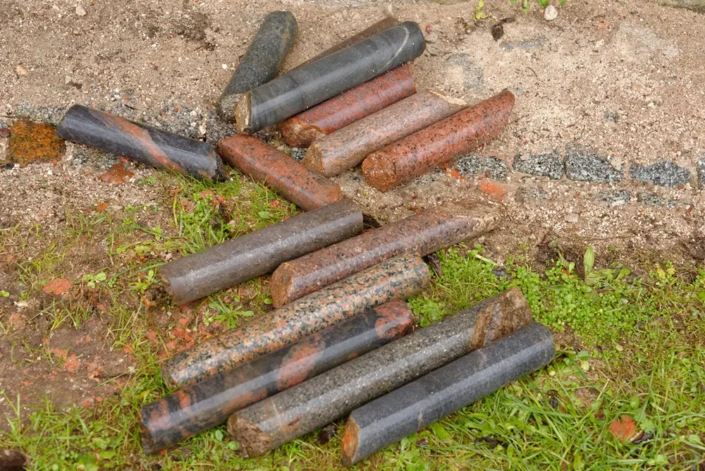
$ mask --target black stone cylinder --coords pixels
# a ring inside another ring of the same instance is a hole
[[[352,200],[344,199],[337,202],[219,244],[207,249],[161,266],[159,272],[167,290],[176,304],[183,304],[206,296],[273,271],[283,262],[297,258],[359,234],[363,228],[363,215]]]
[[[343,453],[342,460],[344,465],[351,466],[387,446],[496,391],[505,385],[539,369],[551,362],[556,354],[550,330],[537,323],[532,323],[463,357],[424,376],[353,411],[346,424],[342,442]]]
[[[233,121],[235,117],[235,108],[242,94],[270,81],[277,75],[286,57],[292,48],[296,39],[298,28],[294,15],[288,11],[277,11],[267,15],[229,81],[219,100],[217,108],[219,114],[224,120]]]
[[[67,112],[57,128],[56,134],[63,139],[126,157],[148,165],[203,179],[220,180],[225,177],[222,161],[213,147],[206,143],[129,121],[114,115],[80,105],[74,105]]]
[[[225,422],[231,414],[253,403],[273,395],[409,333],[413,328],[414,316],[405,302],[394,301],[377,307],[346,321],[307,337],[297,342],[244,364],[236,369],[220,373],[141,408],[141,435],[144,452],[150,454],[173,445],[184,439]]]
[[[417,23],[406,22],[386,29],[378,34],[281,76],[244,94],[238,104],[236,111],[236,121],[238,130],[242,132],[255,132],[290,117],[397,67],[420,56],[425,49],[425,39]]]

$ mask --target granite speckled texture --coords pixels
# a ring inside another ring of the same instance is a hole
[[[236,126],[238,131],[253,133],[288,118],[356,86],[368,81],[420,56],[425,49],[425,41],[419,26],[412,22],[407,22],[391,27],[371,37],[302,67],[291,71],[243,95],[236,109]]]
[[[346,423],[342,441],[342,461],[345,466],[351,466],[390,444],[420,430],[512,382],[545,366],[553,360],[555,353],[551,332],[538,323],[532,323],[517,330],[512,334],[497,340],[442,367],[353,411]]]
[[[400,100],[414,94],[416,91],[410,65],[405,64],[374,79],[357,86],[341,94],[284,121],[281,126],[281,132],[288,145],[296,147],[307,147],[315,140],[332,133],[361,119],[387,107]]]
[[[400,101],[316,141],[310,146],[302,163],[308,168],[327,176],[333,176],[357,165],[364,160],[367,155],[449,116],[468,106],[465,102],[447,97],[432,91],[424,91]]]
[[[334,421],[358,407],[431,371],[514,331],[532,321],[531,311],[526,300],[517,287],[500,295],[482,302],[470,308],[344,364],[281,393],[252,405],[233,415],[228,421],[228,431],[250,457],[259,455]]]
[[[162,369],[162,377],[167,385],[181,387],[190,385],[221,372],[230,370],[261,355],[269,353],[352,317],[366,310],[394,300],[401,300],[419,292],[430,282],[430,272],[425,263],[417,256],[402,256],[386,261],[281,308],[255,318],[246,324],[200,344],[189,350],[179,353],[164,363]]]
[[[507,124],[514,106],[515,97],[510,91],[505,90],[498,94],[415,133],[399,141],[369,155],[363,162],[362,169],[366,182],[381,191],[386,191],[400,183],[407,181],[426,172],[434,167],[449,161],[497,137]]]
[[[364,233],[358,236],[280,265],[273,274],[270,284],[274,306],[279,307],[295,300],[391,257],[407,252],[417,253],[423,256],[454,244],[482,234],[494,228],[499,218],[498,213],[487,206],[468,208],[452,203],[446,203],[440,206],[426,210],[402,220]]]
[[[218,374],[143,407],[140,412],[142,441],[144,452],[150,454],[169,447],[188,437],[225,422],[231,414],[257,401],[270,396],[388,343],[413,331],[414,315],[404,302],[394,301],[368,311],[339,324],[307,337],[291,345],[256,359],[228,372]]]
[[[282,263],[302,256],[361,233],[363,229],[363,215],[355,204],[347,199],[291,218],[211,247],[205,250],[162,265],[159,269],[159,273],[165,284],[166,289],[176,304],[184,304],[273,271]]]
[[[221,159],[209,144],[132,122],[114,115],[80,105],[74,105],[67,112],[57,127],[57,135],[63,139],[130,158],[141,163],[202,179],[223,180],[225,175]]]
[[[266,183],[290,202],[307,211],[331,204],[343,198],[342,192],[339,186],[323,176],[308,169],[287,155],[268,144],[253,136],[240,134],[219,141],[217,151],[224,161],[257,181]]]
[[[242,94],[270,81],[276,76],[283,64],[286,57],[293,46],[297,35],[298,29],[297,21],[292,13],[288,11],[277,11],[267,15],[229,81],[218,102],[217,107],[218,113],[222,119],[232,122],[235,118],[235,109]]]

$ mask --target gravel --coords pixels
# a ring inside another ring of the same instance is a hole
[[[557,180],[561,179],[564,173],[564,164],[558,152],[554,150],[550,153],[534,155],[526,155],[518,154],[515,158],[513,167],[515,171],[537,176],[545,176]]]
[[[658,207],[663,207],[665,206],[671,209],[675,208],[678,204],[678,203],[672,200],[667,199],[660,196],[655,193],[649,192],[642,192],[637,195],[637,199],[643,204],[647,206]]]
[[[515,195],[515,200],[520,203],[523,203],[532,200],[548,200],[550,197],[549,193],[542,189],[541,188],[525,186],[518,189]]]
[[[506,181],[509,169],[506,163],[497,157],[490,156],[486,157],[471,155],[467,155],[460,158],[456,161],[455,168],[463,177],[468,177],[480,174],[493,180],[502,181]]]
[[[631,193],[627,190],[606,190],[600,192],[597,196],[598,200],[602,201],[606,203],[612,207],[619,206],[627,204],[631,201]]]
[[[690,181],[691,175],[690,171],[671,162],[664,161],[648,166],[644,166],[637,164],[633,164],[630,168],[630,174],[633,180],[645,183],[649,183],[660,186],[673,187],[685,186]]]
[[[699,159],[697,163],[698,183],[698,188],[702,190],[703,189],[705,189],[705,152],[703,152],[703,158]]]
[[[566,170],[567,177],[572,180],[599,183],[616,183],[621,181],[623,177],[623,172],[615,168],[608,162],[606,157],[601,156],[596,153],[581,147],[573,146],[567,147]]]

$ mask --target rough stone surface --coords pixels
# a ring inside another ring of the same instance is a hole
[[[515,200],[520,203],[524,203],[531,200],[546,200],[550,198],[549,193],[542,189],[537,187],[530,187],[526,186],[518,189],[515,195]]]
[[[701,13],[705,13],[705,0],[657,0],[658,4],[669,6],[688,9]]]
[[[292,149],[291,147],[291,152],[290,156],[295,160],[298,162],[302,161],[306,153],[307,149],[303,148],[299,148],[293,147]]]
[[[685,186],[690,180],[691,174],[690,170],[681,167],[671,162],[664,161],[648,166],[644,166],[637,164],[633,164],[630,168],[630,174],[631,178],[637,181],[645,183],[649,183],[660,186],[672,187]]]
[[[523,155],[519,154],[515,157],[514,164],[514,170],[518,172],[525,173],[537,176],[546,176],[553,179],[561,179],[564,173],[564,164],[556,150],[550,153],[534,155]]]
[[[666,206],[670,209],[674,209],[680,203],[660,196],[655,193],[649,192],[643,192],[636,195],[638,200],[638,201],[647,206],[658,207],[662,207]]]
[[[615,168],[608,162],[606,158],[585,148],[568,146],[567,150],[566,167],[566,174],[568,178],[572,180],[599,183],[616,183],[621,181],[623,177],[623,172]]]
[[[478,175],[487,177],[493,180],[502,181],[506,181],[509,169],[506,163],[497,157],[491,156],[486,157],[471,155],[467,155],[456,160],[455,168],[462,176],[467,177]]]
[[[598,200],[602,201],[606,203],[612,207],[628,204],[631,200],[631,193],[627,190],[607,190],[599,192],[597,196]]]
[[[705,152],[703,152],[703,158],[699,159],[697,163],[698,183],[698,188],[700,189],[704,189],[705,187]]]

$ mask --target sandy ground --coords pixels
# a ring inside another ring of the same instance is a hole
[[[473,103],[508,87],[518,95],[515,116],[502,137],[477,152],[482,155],[494,155],[511,164],[516,153],[562,152],[575,141],[609,157],[611,164],[627,173],[630,164],[672,161],[691,170],[691,184],[676,190],[655,189],[661,196],[683,203],[682,214],[642,205],[604,209],[590,197],[605,186],[513,176],[508,183],[508,197],[503,200],[511,219],[540,239],[545,229],[573,233],[588,239],[636,235],[643,248],[674,246],[672,239],[703,235],[698,222],[703,205],[696,187],[695,162],[705,154],[705,16],[695,13],[632,0],[591,2],[568,1],[554,22],[545,21],[538,7],[525,16],[518,7],[500,0],[486,2],[487,20],[473,22],[474,2],[453,3],[348,1],[202,1],[52,2],[10,0],[0,14],[1,38],[7,53],[0,57],[0,106],[6,117],[48,108],[47,117],[54,121],[74,102],[120,113],[127,117],[164,125],[165,110],[189,109],[196,136],[213,140],[225,134],[206,119],[265,12],[284,8],[294,12],[301,28],[298,41],[284,68],[289,68],[391,12],[401,19],[418,21],[428,33],[428,51],[414,63],[419,88],[435,88]],[[339,179],[347,191],[377,216],[395,219],[408,214],[401,209],[415,193],[414,208],[436,203],[437,199],[482,197],[474,181],[461,183],[443,181],[435,191],[423,178],[383,196],[365,185],[355,170]],[[517,201],[513,194],[520,185],[539,186],[546,199]],[[504,24],[504,36],[495,42],[489,29],[497,20],[510,17],[516,21]],[[645,230],[654,241],[643,239]]]
[[[480,240],[488,249],[486,256],[498,261],[523,246],[535,251],[542,241],[558,239],[577,246],[596,245],[600,254],[609,245],[625,250],[626,259],[634,253],[654,253],[686,264],[705,258],[703,211],[705,207],[697,182],[696,163],[705,153],[705,15],[636,0],[568,1],[555,21],[547,22],[537,7],[527,15],[507,0],[486,0],[487,20],[473,22],[474,2],[358,1],[132,0],[121,1],[3,0],[0,9],[0,128],[25,115],[55,123],[72,103],[81,103],[213,142],[232,130],[213,116],[214,104],[266,12],[289,8],[298,18],[300,35],[284,68],[290,68],[392,12],[400,19],[418,21],[428,34],[428,49],[413,65],[418,88],[435,88],[473,103],[508,87],[518,96],[513,120],[499,138],[475,153],[496,157],[511,165],[518,153],[542,154],[557,150],[561,155],[576,141],[609,158],[612,165],[628,174],[630,165],[670,161],[691,170],[690,183],[672,189],[625,181],[618,184],[579,183],[511,173],[501,187],[502,197],[488,198],[477,178],[461,179],[439,170],[382,195],[365,184],[358,169],[336,178],[345,191],[381,221],[392,221],[444,200],[487,201],[506,216],[498,231]],[[99,203],[109,202],[108,211],[118,211],[130,204],[156,205],[164,200],[163,187],[136,184],[155,171],[141,167],[132,183],[118,187],[96,180],[117,159],[70,144],[62,161],[0,170],[0,229],[16,228],[29,234],[36,223],[52,232],[66,229],[66,213],[92,212]],[[87,364],[94,354],[107,364],[88,370],[83,385],[57,381],[83,393],[65,393],[79,402],[100,394],[91,388],[103,375],[124,373],[132,363],[122,352],[109,352],[105,342],[84,351]],[[628,203],[614,207],[601,201],[598,193],[611,189],[627,189],[632,194]],[[20,330],[32,315],[0,298],[0,308]],[[28,337],[36,348],[65,350],[71,342],[59,336],[49,345],[38,335]],[[639,202],[639,193],[657,193],[666,203],[649,206]],[[0,282],[15,283],[8,261],[0,258]],[[515,18],[504,25],[504,37],[495,41],[490,27],[503,18]],[[35,377],[53,371],[47,365],[30,370]],[[6,371],[0,382],[15,381],[18,371]],[[0,362],[10,345],[0,337]],[[29,244],[44,244],[29,237]],[[276,130],[268,136],[277,142]]]

